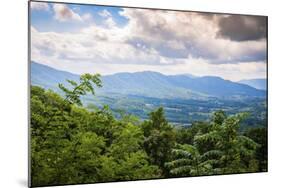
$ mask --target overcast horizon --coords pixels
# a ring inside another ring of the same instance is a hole
[[[31,2],[31,60],[50,67],[78,74],[85,73],[98,73],[106,75],[122,72],[134,72],[149,71],[158,72],[166,75],[187,74],[198,76],[218,76],[228,80],[236,81],[248,79],[266,78],[267,42],[266,18],[259,16],[250,16],[173,11],[126,8],[90,5]]]

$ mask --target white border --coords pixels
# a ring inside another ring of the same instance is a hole
[[[190,187],[194,188],[199,187],[217,188],[222,187],[234,188],[241,187],[278,187],[279,183],[281,158],[280,152],[281,124],[280,117],[281,111],[280,104],[281,93],[280,78],[281,55],[279,46],[280,41],[281,28],[280,19],[281,15],[280,6],[276,0],[212,0],[174,0],[170,1],[136,0],[71,0],[71,2],[100,4],[109,5],[117,5],[152,8],[156,8],[218,12],[265,15],[269,15],[269,105],[269,173],[234,175],[188,178],[127,182],[72,186],[75,187],[121,188],[166,187]],[[27,0],[8,0],[1,2],[0,8],[1,30],[0,39],[1,51],[0,72],[1,84],[0,97],[1,101],[0,110],[1,117],[0,128],[0,146],[1,150],[0,157],[0,187],[27,187],[27,86]]]

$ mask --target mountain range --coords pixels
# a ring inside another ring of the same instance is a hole
[[[157,72],[145,71],[144,72],[126,73],[118,73],[101,77],[103,85],[102,88],[97,89],[97,95],[109,95],[113,94],[132,95],[161,98],[170,98],[193,99],[205,99],[209,97],[217,97],[221,98],[236,97],[265,97],[266,93],[264,90],[260,90],[243,83],[238,83],[223,79],[219,77],[211,76],[196,77],[191,75],[165,75]],[[79,80],[79,75],[59,70],[35,62],[31,62],[31,84],[58,91],[57,84],[62,83],[67,85],[66,79],[77,81]]]
[[[265,79],[248,79],[246,80],[247,79],[239,81],[239,83],[245,84],[255,88],[258,89],[262,90],[266,90],[267,88],[267,80]]]

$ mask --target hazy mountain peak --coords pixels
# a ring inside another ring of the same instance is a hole
[[[257,89],[264,90],[268,89],[267,88],[267,80],[262,78],[258,79],[247,79],[241,80],[237,83],[240,83],[248,85]]]
[[[253,96],[264,97],[266,93],[263,91],[259,90],[247,85],[229,81],[216,76],[212,76],[196,77],[192,78],[184,75],[165,75],[157,72],[149,71],[141,71],[143,72],[127,73],[118,73],[111,75],[102,76],[103,87],[97,90],[97,93],[116,93],[128,95],[129,94],[159,98],[181,98],[185,99],[190,98],[196,99],[201,98],[206,98],[207,96],[214,97]],[[58,82],[59,83],[67,84],[65,79],[75,80],[79,80],[79,76],[65,71],[61,71],[51,68],[50,67],[32,62],[31,65],[31,80],[33,85],[40,85],[46,88],[57,89]]]

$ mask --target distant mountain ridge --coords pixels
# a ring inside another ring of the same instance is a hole
[[[165,98],[202,99],[208,97],[230,97],[234,96],[257,97],[265,97],[266,91],[259,90],[247,85],[226,80],[219,77],[208,76],[200,77],[195,77],[188,75],[164,75],[158,72],[144,71],[145,72],[125,73],[118,73],[111,75],[102,76],[103,87],[97,90],[97,94],[101,95],[113,93],[127,95],[135,95],[159,98]],[[66,79],[75,80],[75,81],[79,80],[79,75],[74,74],[64,71],[57,70],[48,66],[32,62],[31,65],[31,83],[34,85],[39,85],[43,87],[56,90],[58,82],[59,83],[67,84]]]
[[[243,80],[239,81],[239,83],[245,84],[255,88],[257,89],[266,90],[267,88],[267,80],[265,79],[249,79],[247,80]]]

